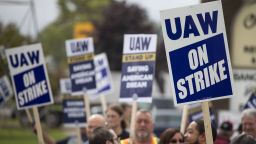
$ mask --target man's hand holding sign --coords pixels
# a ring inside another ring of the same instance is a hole
[[[212,143],[211,134],[209,134],[209,129],[210,123],[208,103],[203,101],[207,101],[229,97],[233,96],[232,84],[233,80],[231,67],[226,37],[221,1],[217,1],[188,7],[169,10],[161,11],[161,20],[164,39],[168,61],[169,70],[172,86],[172,90],[174,97],[175,105],[187,104],[190,103],[203,102],[203,111],[206,130],[207,138],[207,144]]]

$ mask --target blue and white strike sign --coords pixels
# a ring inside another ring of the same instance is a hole
[[[64,126],[67,127],[85,127],[86,125],[86,116],[84,102],[82,99],[71,99],[67,100],[63,100],[63,113],[64,117],[63,118]]]
[[[49,104],[53,103],[52,93],[49,81],[45,64],[44,57],[42,49],[41,44],[33,44],[35,45],[24,46],[15,48],[7,49],[6,54],[11,75],[16,98],[17,108],[19,109],[23,109],[36,106],[40,106]]]
[[[94,62],[94,54],[93,39],[91,38],[82,38],[84,39],[79,39],[67,40],[66,43],[66,51],[68,58],[69,67],[70,73],[71,85],[72,95],[83,95],[84,93],[84,89],[86,89],[86,94],[91,94],[95,93],[96,87],[95,69]]]
[[[8,77],[6,75],[0,78],[0,105],[9,99],[10,99],[13,94],[12,88],[9,81]]]
[[[175,105],[218,99],[230,97],[233,95],[232,85],[233,81],[228,46],[226,35],[221,1],[211,2],[187,7],[161,11],[161,22],[169,70]]]
[[[96,93],[97,95],[101,94],[106,95],[110,93],[113,89],[111,73],[110,71],[107,57],[105,53],[102,53],[95,56],[94,59],[96,74],[97,91]]]
[[[121,84],[120,97],[120,101],[127,102],[132,101],[135,99],[140,102],[151,102],[152,100],[151,93],[152,95],[152,88],[155,68],[156,52],[156,48],[157,36],[154,34],[128,34],[124,36],[124,45],[122,61],[122,69]]]

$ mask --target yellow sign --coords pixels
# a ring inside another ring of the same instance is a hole
[[[82,55],[70,57],[68,57],[68,63],[70,64],[79,62],[88,61],[93,59],[94,55],[93,53],[89,53],[89,54]]]
[[[122,60],[122,62],[130,62],[145,61],[154,61],[156,58],[156,54],[154,53],[144,53],[142,54],[129,54],[123,55]]]
[[[90,22],[83,22],[79,23],[76,23],[74,27],[74,34],[73,32],[74,38],[82,38],[89,37],[93,31],[94,29],[94,27],[92,23]]]

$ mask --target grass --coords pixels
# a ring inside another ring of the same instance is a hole
[[[20,129],[8,129],[4,128],[6,129],[1,129],[0,132],[0,143],[3,144],[20,144],[18,143],[23,144],[35,144],[37,143],[37,139],[36,135],[33,134],[31,130],[24,129],[18,128]]]
[[[33,132],[31,128],[27,127],[20,127],[17,120],[6,120],[3,122],[2,120],[0,123],[0,144],[34,144],[38,143],[38,141],[37,137]],[[65,138],[65,136],[64,132],[59,129],[47,129],[47,134],[48,134],[52,137],[57,140],[64,138]]]

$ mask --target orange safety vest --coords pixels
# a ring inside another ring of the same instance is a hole
[[[151,140],[150,144],[158,144],[158,138],[153,136],[152,138],[151,136]],[[122,140],[121,139],[121,143],[119,144],[129,144],[130,140],[130,138]]]

